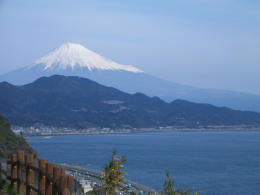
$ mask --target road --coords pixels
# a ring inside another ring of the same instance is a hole
[[[63,164],[61,166],[65,167],[66,171],[70,174],[74,176],[74,177],[78,182],[83,181],[81,180],[87,181],[93,185],[98,184],[96,185],[101,185],[100,178],[101,174],[102,173],[98,172],[84,168],[74,166]],[[129,191],[138,191],[138,192],[142,191],[144,195],[145,194],[157,194],[159,193],[155,190],[146,186],[139,184],[136,183],[125,178],[121,186],[119,187],[123,188],[129,186],[131,187],[128,187]]]

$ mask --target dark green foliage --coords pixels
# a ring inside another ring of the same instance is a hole
[[[59,127],[69,127],[81,129],[92,127],[106,127],[117,128],[134,127],[138,128],[143,127],[175,126],[190,127],[194,127],[212,125],[260,125],[260,113],[236,111],[223,107],[217,107],[206,104],[197,104],[181,100],[177,100],[171,103],[167,103],[156,97],[151,98],[141,93],[137,93],[132,95],[120,91],[114,88],[104,86],[90,80],[76,77],[54,76],[50,77],[44,77],[30,84],[22,86],[14,86],[5,82],[0,84],[0,94],[5,94],[0,96],[0,111],[11,120],[14,125],[26,126],[37,125],[41,125]]]
[[[18,195],[17,189],[12,187],[10,184],[4,184],[1,188],[1,192],[8,193],[8,195]]]
[[[37,155],[37,153],[31,148],[23,137],[24,136],[18,135],[16,135],[12,132],[9,121],[4,117],[0,114],[0,157],[5,158],[6,158],[12,154],[17,152],[17,150],[24,150],[26,154],[27,153],[32,153],[35,155]]]

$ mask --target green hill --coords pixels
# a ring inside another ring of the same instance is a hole
[[[9,157],[12,154],[16,152],[18,151],[16,150],[24,150],[26,154],[27,153],[32,153],[37,156],[37,152],[33,150],[22,136],[17,135],[11,130],[10,123],[5,117],[0,114],[0,157],[5,158]]]
[[[223,107],[218,107],[207,104],[199,104],[181,100],[176,100],[171,103],[167,103],[156,97],[152,98],[140,93],[132,94],[128,94],[111,87],[106,87],[88,79],[75,77],[55,76],[41,78],[30,84],[22,86],[15,86],[5,82],[0,83],[0,93],[6,95],[0,96],[0,112],[4,114],[14,125],[26,127],[35,126],[65,127],[70,128],[83,129],[91,127],[105,127],[118,128],[131,127],[136,128],[149,127],[176,126],[197,128],[201,126],[218,125],[260,125],[260,114],[255,112],[238,111]]]

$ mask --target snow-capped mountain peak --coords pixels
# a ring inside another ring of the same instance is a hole
[[[73,69],[76,67],[86,67],[90,71],[95,69],[100,70],[117,70],[133,72],[138,73],[143,71],[133,66],[129,65],[122,65],[104,57],[90,50],[79,44],[71,43],[66,43],[44,56],[38,59],[30,66],[27,68],[30,68],[41,65],[44,70],[65,70],[69,68]]]

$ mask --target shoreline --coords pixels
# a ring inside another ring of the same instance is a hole
[[[225,128],[219,129],[176,129],[164,131],[162,130],[158,130],[136,131],[138,130],[132,131],[116,131],[114,130],[110,132],[99,131],[87,132],[71,132],[65,133],[67,132],[46,133],[41,133],[33,134],[27,133],[29,134],[24,134],[25,137],[48,136],[60,136],[79,135],[121,135],[140,134],[155,134],[166,133],[164,134],[171,133],[189,133],[193,132],[200,133],[220,133],[227,132],[225,133],[241,132],[245,132],[250,133],[250,132],[254,133],[259,132],[260,134],[260,128],[250,128],[252,129],[241,128],[229,129]]]

